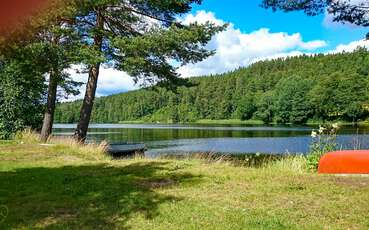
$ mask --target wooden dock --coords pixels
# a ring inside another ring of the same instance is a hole
[[[108,153],[115,157],[120,157],[138,155],[144,155],[145,151],[147,150],[145,144],[132,144],[122,143],[118,143],[116,144],[109,144],[107,149]]]

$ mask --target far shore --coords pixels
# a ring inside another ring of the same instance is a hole
[[[197,121],[189,122],[183,122],[161,121],[153,121],[143,120],[125,121],[121,121],[117,123],[120,124],[197,124],[201,125],[202,124],[207,125],[205,124],[224,125],[298,125],[304,125],[315,126],[323,124],[331,124],[336,123],[339,125],[369,125],[369,120],[355,122],[343,121],[322,121],[312,120],[302,124],[295,124],[289,123],[283,124],[274,122],[270,123],[266,123],[260,120],[255,120],[251,119],[251,120],[228,119],[215,120],[209,119],[202,119]]]

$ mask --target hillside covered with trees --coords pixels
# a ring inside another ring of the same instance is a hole
[[[91,121],[98,123],[115,123],[135,120],[157,122],[192,122],[202,119],[239,119],[243,120],[254,119],[261,120],[267,123],[272,122],[301,124],[313,120],[333,120],[356,121],[366,119],[369,115],[368,93],[369,81],[369,52],[364,49],[359,49],[354,52],[350,53],[292,57],[258,62],[247,68],[242,68],[229,73],[211,76],[191,78],[192,87],[179,87],[176,92],[157,87],[138,90],[96,99]],[[81,101],[62,103],[57,106],[56,122],[63,123],[76,123],[78,119],[81,105]]]

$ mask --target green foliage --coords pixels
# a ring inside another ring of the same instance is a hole
[[[1,107],[0,112],[0,139],[7,139],[16,132],[25,128],[25,127],[40,128],[40,125],[42,117],[42,104],[45,90],[44,77],[43,75],[45,66],[41,64],[45,61],[44,51],[44,45],[40,43],[38,44],[33,44],[20,48],[15,48],[13,54],[0,58],[0,103]]]
[[[343,1],[321,0],[263,0],[261,6],[265,8],[270,8],[274,11],[281,10],[285,12],[296,11],[304,11],[307,15],[314,16],[328,12],[332,15],[333,21],[338,22],[355,24],[359,26],[368,27],[369,25],[369,6],[367,1]]]
[[[300,124],[312,120],[331,121],[338,120],[351,122],[363,120],[368,117],[368,87],[369,83],[368,70],[369,56],[367,51],[362,48],[352,53],[293,57],[290,58],[259,62],[247,68],[243,68],[229,73],[214,76],[190,78],[191,87],[179,87],[175,93],[158,87],[144,89],[97,99],[95,105],[92,118],[93,122],[115,122],[141,120],[165,122],[190,122],[198,120],[257,119],[266,122],[293,123]],[[57,121],[65,123],[76,122],[81,102],[77,102],[60,104],[57,109]]]
[[[258,119],[259,119],[266,123],[269,123],[273,121],[274,113],[274,93],[273,91],[269,91],[265,93],[260,95],[259,100],[256,104],[257,110],[255,113],[255,118]]]
[[[151,29],[149,32],[142,35],[133,37],[129,36],[124,36],[113,38],[113,44],[119,51],[114,54],[118,63],[116,67],[121,70],[128,72],[134,79],[137,83],[139,79],[143,79],[145,83],[152,83],[158,80],[162,80],[168,82],[178,81],[178,75],[175,71],[176,69],[168,60],[183,64],[193,63],[201,61],[213,54],[213,51],[209,51],[204,47],[214,34],[224,29],[224,26],[218,27],[208,23],[201,25],[195,23],[187,26],[179,26],[174,24],[167,29]]]
[[[18,131],[28,127],[35,129],[39,129],[42,121],[42,114],[44,111],[46,87],[45,83],[49,78],[50,72],[54,72],[59,89],[58,94],[59,97],[66,97],[70,94],[77,94],[76,88],[81,83],[73,81],[65,70],[73,63],[81,62],[79,55],[82,50],[81,45],[73,32],[68,28],[54,25],[47,28],[42,28],[37,32],[37,36],[22,43],[16,43],[0,48],[0,102],[1,106],[0,117],[0,138],[4,139],[8,139]]]
[[[86,64],[89,74],[85,97],[81,109],[81,114],[74,136],[81,141],[85,140],[94,105],[99,69],[103,63],[113,68],[127,72],[136,82],[144,86],[159,84],[171,89],[176,89],[178,85],[188,85],[187,80],[180,77],[176,70],[178,66],[201,61],[213,54],[213,51],[205,49],[205,46],[217,32],[224,30],[227,25],[218,26],[210,22],[203,24],[194,23],[188,24],[183,24],[176,19],[181,15],[191,11],[193,4],[200,4],[202,0],[171,0],[161,1],[151,0],[147,1],[137,0],[126,1],[122,0],[85,0],[76,2],[77,16],[72,20],[74,30],[83,37],[82,41],[87,47],[96,52],[96,59],[90,58]],[[118,111],[114,110],[105,115],[99,115],[97,119],[112,120],[116,121],[120,117]],[[146,115],[143,107],[132,108],[133,112],[141,117]],[[176,122],[179,120],[177,108],[173,108],[172,115],[172,120]]]
[[[310,145],[311,150],[306,159],[307,164],[307,168],[310,170],[315,171],[319,168],[318,167],[320,159],[324,154],[337,150],[337,144],[336,140],[337,136],[337,132],[339,128],[337,124],[332,124],[328,125],[324,125],[319,127],[319,130],[313,130],[311,135],[313,140],[311,146]]]
[[[306,79],[299,77],[293,77],[288,77],[279,81],[276,87],[274,98],[275,103],[274,107],[276,119],[277,122],[282,123],[294,123],[298,124],[305,123],[308,119],[313,113],[313,106],[310,101],[308,97],[308,93],[313,85],[314,85],[311,79]]]
[[[368,79],[368,75],[362,75],[357,73],[345,74],[336,72],[322,77],[321,78],[320,83],[315,86],[310,93],[312,103],[316,105],[316,110],[320,116],[328,119],[341,118],[351,121],[356,121],[366,114],[362,104],[368,101],[368,90],[367,85]]]
[[[71,26],[78,35],[82,36],[81,40],[87,48],[81,50],[83,63],[88,68],[96,64],[106,64],[113,68],[127,72],[136,82],[149,85],[160,82],[164,85],[171,86],[186,82],[179,78],[176,72],[176,67],[172,65],[174,61],[180,65],[201,61],[214,53],[204,48],[215,33],[223,30],[226,26],[217,26],[210,22],[203,24],[194,23],[187,25],[179,23],[176,19],[179,14],[184,14],[192,9],[193,4],[202,4],[200,0],[181,0],[151,1],[134,0],[130,1],[116,0],[84,0],[75,2],[75,16]]]
[[[235,112],[235,118],[237,118],[241,120],[247,120],[251,119],[254,113],[256,112],[257,108],[255,104],[255,97],[251,94],[246,94],[246,95],[241,97],[239,101],[237,103],[237,108]]]

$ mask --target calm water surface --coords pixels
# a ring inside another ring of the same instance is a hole
[[[308,152],[311,141],[311,130],[318,127],[308,126],[288,126],[242,125],[174,125],[150,124],[90,124],[88,140],[99,141],[106,140],[112,143],[145,143],[148,149],[147,155],[152,156],[160,154],[179,154],[195,152],[239,153],[253,153],[257,152],[266,153],[304,153]],[[365,149],[369,148],[369,126],[345,126],[340,129],[338,137],[338,143],[342,149]],[[72,135],[76,124],[57,124],[54,128],[55,135]]]

